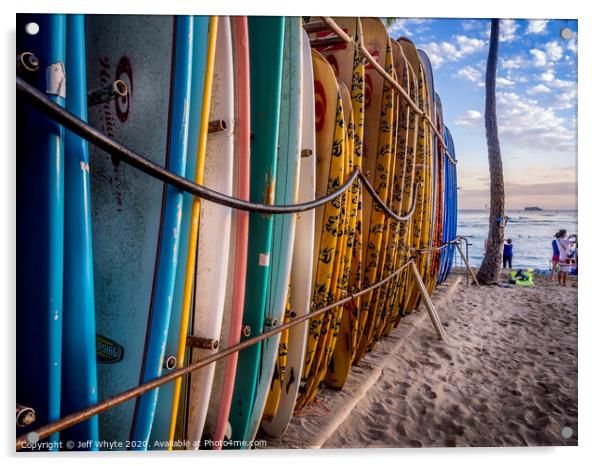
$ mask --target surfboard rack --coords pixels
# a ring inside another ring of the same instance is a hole
[[[325,24],[321,18],[320,19],[304,23],[303,26],[307,33],[313,33],[322,31],[327,29],[328,28]]]
[[[219,344],[219,340],[215,339],[210,339],[196,336],[192,335],[188,335],[186,341],[186,345],[194,348],[214,350],[218,348]]]
[[[310,42],[310,46],[314,48],[324,47],[341,44],[346,42],[336,35],[335,37],[326,37],[311,39]]]
[[[249,337],[251,333],[251,326],[249,325],[243,325],[241,329],[241,336],[245,337]]]
[[[269,318],[269,317],[265,319],[264,324],[267,327],[274,327],[278,325],[278,319],[276,318]]]
[[[214,120],[209,122],[208,125],[208,133],[222,132],[228,129],[227,121],[219,119],[221,120]]]
[[[283,214],[301,212],[314,209],[341,195],[351,187],[356,178],[360,179],[370,195],[392,220],[400,222],[409,220],[414,212],[416,201],[416,190],[414,190],[413,206],[405,216],[396,215],[377,194],[364,175],[357,167],[344,183],[327,195],[310,202],[288,205],[269,205],[253,203],[223,194],[179,176],[116,142],[55,103],[44,94],[21,78],[17,76],[16,81],[17,92],[41,112],[58,123],[116,158],[157,179],[204,199],[229,207],[245,211],[272,214]],[[429,311],[433,315],[432,320],[439,336],[445,338],[440,322],[418,270],[415,265],[415,257],[411,256],[397,269],[381,280],[358,291],[348,291],[345,297],[319,308],[313,302],[309,313],[291,319],[251,337],[251,326],[242,325],[241,334],[245,339],[239,343],[211,353],[189,364],[171,371],[74,413],[64,416],[58,420],[36,429],[37,437],[41,439],[68,428],[94,416],[142,395],[152,390],[216,362],[238,352],[331,310],[337,309],[382,286],[399,275],[407,268],[413,266],[412,272]],[[216,340],[209,344],[201,338],[189,336],[186,342],[198,343],[202,348],[215,345]],[[23,449],[29,442],[26,433],[16,438],[16,450]]]
[[[32,73],[38,71],[40,63],[37,57],[31,52],[26,51],[21,53],[17,56],[17,73]]]
[[[89,91],[87,95],[87,104],[89,107],[108,102],[117,98],[127,96],[129,91],[127,84],[122,80],[119,79],[103,87]]]
[[[163,367],[167,370],[172,370],[176,367],[177,363],[177,358],[172,355],[165,358],[163,363]]]
[[[26,427],[32,424],[36,419],[35,409],[16,403],[16,425],[19,427]]]

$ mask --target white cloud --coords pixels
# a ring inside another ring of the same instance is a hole
[[[547,26],[548,20],[529,20],[527,30],[527,34],[545,34]]]
[[[577,100],[577,91],[576,86],[572,88],[567,90],[561,93],[556,96],[555,108],[560,110],[564,110],[573,108],[576,104]]]
[[[533,65],[537,67],[543,67],[547,65],[547,58],[546,53],[538,49],[532,49],[528,52],[533,56]]]
[[[461,54],[465,55],[480,51],[485,49],[485,43],[482,39],[472,38],[462,35],[455,36]]]
[[[462,35],[454,35],[453,39],[455,43],[445,41],[441,42],[431,42],[421,47],[428,54],[434,68],[439,68],[443,63],[457,61],[473,53],[485,50],[487,44],[483,40]]]
[[[523,75],[512,75],[512,79],[519,83],[527,83],[531,80],[530,79]],[[510,77],[510,72],[509,75]]]
[[[429,27],[428,25],[431,21],[430,19],[418,18],[396,18],[394,22],[388,27],[388,33],[395,39],[401,35],[409,37],[417,33],[422,33],[428,31]]]
[[[560,152],[569,152],[574,156],[575,146],[575,132],[568,128],[565,119],[558,116],[553,109],[539,105],[536,100],[523,97],[513,92],[501,92],[497,94],[499,132],[501,141],[520,147],[541,149]]]
[[[497,86],[502,87],[510,87],[515,85],[515,82],[510,79],[503,77],[499,76],[496,78],[496,82]]]
[[[547,43],[546,42],[545,47],[547,58],[552,61],[557,61],[561,59],[563,55],[563,49],[557,41],[551,41]]]
[[[538,67],[545,67],[550,63],[554,63],[560,60],[563,56],[563,49],[560,44],[556,41],[550,41],[543,46],[544,50],[538,49],[532,49],[529,51],[533,58],[532,65]]]
[[[509,19],[504,19],[500,21],[500,42],[511,42],[517,38],[516,34],[519,28],[518,24],[515,20]]]
[[[559,88],[565,88],[576,87],[576,82],[574,81],[564,80],[556,78],[554,78],[554,79],[551,83],[554,87]]]
[[[576,88],[576,82],[571,80],[565,80],[557,78],[553,69],[549,68],[543,73],[539,76],[539,80],[544,82],[551,86],[559,89],[563,89]]]
[[[516,56],[511,58],[506,59],[502,59],[501,66],[504,69],[518,69],[524,67],[526,63],[525,62],[524,58],[520,56]]]
[[[535,85],[537,86],[532,87],[527,90],[527,94],[550,93],[550,88],[542,84]]]
[[[460,77],[472,82],[477,82],[483,80],[483,73],[471,66],[467,66],[462,68],[457,72],[455,76]]]
[[[462,21],[461,25],[464,31],[472,31],[480,28],[482,23],[481,21],[477,20],[464,20],[466,21]]]
[[[547,70],[541,74],[540,73],[539,79],[542,81],[546,82],[550,82],[554,80],[555,79],[554,72],[552,69],[549,69]]]
[[[454,122],[459,125],[470,126],[477,126],[481,124],[482,120],[482,116],[480,112],[476,110],[468,110],[466,114],[459,116]]]

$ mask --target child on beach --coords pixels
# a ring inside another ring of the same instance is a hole
[[[505,269],[508,264],[508,269],[512,269],[512,261],[513,251],[512,238],[511,240],[510,238],[506,240],[506,244],[504,244],[503,249],[503,268]]]
[[[567,233],[565,229],[561,229],[556,235],[556,241],[559,251],[559,260],[560,270],[558,276],[558,282],[560,286],[566,286],[567,277],[572,268],[574,253],[574,241],[570,238],[576,238],[576,235],[572,234],[567,237]]]

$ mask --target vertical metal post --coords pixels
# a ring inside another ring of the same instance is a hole
[[[474,282],[477,286],[481,286],[480,285],[474,273],[470,267],[469,263],[461,248],[458,243],[456,243],[456,247],[462,259],[466,266],[468,271],[472,277],[472,278]]]
[[[424,303],[426,307],[430,317],[431,321],[440,340],[447,341],[447,338],[441,322],[426,288],[423,282],[417,267],[413,260],[410,265],[414,278],[417,283]]]

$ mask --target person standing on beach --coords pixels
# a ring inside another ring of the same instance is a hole
[[[560,286],[567,286],[566,282],[568,274],[571,271],[572,267],[574,252],[574,242],[570,239],[576,237],[576,235],[569,235],[567,238],[567,233],[565,229],[561,229],[557,234],[557,239],[556,240],[559,251],[559,262],[560,268],[558,276],[558,282]]]
[[[551,278],[552,282],[554,279],[554,275],[558,268],[559,264],[559,253],[560,255],[559,248],[557,242],[558,237],[556,232],[555,237],[555,238],[552,242],[553,255],[551,263]]]
[[[512,238],[511,240],[510,238],[506,240],[506,244],[504,244],[503,251],[503,268],[505,269],[508,264],[508,269],[512,269],[512,263],[513,249]]]

